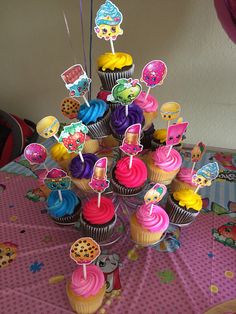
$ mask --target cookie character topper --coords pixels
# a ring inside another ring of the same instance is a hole
[[[123,141],[121,146],[120,147],[121,150],[126,154],[130,156],[130,160],[129,167],[130,169],[132,166],[132,161],[133,157],[143,150],[143,146],[140,143],[141,124],[137,123],[139,124],[134,124],[127,128],[125,132]]]
[[[57,118],[53,116],[46,116],[37,123],[36,128],[37,132],[41,137],[46,138],[54,137],[57,141],[58,139],[56,135],[59,129],[60,125],[60,124]]]
[[[28,145],[27,145],[24,150],[24,155],[25,159],[27,159],[31,165],[37,164],[38,165],[40,164],[44,164],[47,157],[47,152],[46,148],[42,145],[37,143],[32,143]]]
[[[119,103],[125,106],[126,106],[126,116],[128,116],[128,105],[130,104],[138,97],[142,90],[142,86],[140,84],[138,79],[134,79],[130,78],[129,79],[125,78],[121,78],[116,81],[116,85],[112,88],[112,91],[110,95],[108,95],[107,100],[114,103]]]
[[[112,53],[115,54],[113,42],[114,41],[116,40],[118,35],[122,35],[123,31],[120,27],[121,22],[122,24],[123,17],[117,6],[114,5],[110,0],[106,0],[106,1],[103,5],[102,4],[97,12],[97,14],[95,20],[95,27],[94,29],[99,39],[104,39],[107,41],[109,40],[110,42]]]
[[[174,124],[169,126],[167,130],[167,134],[166,143],[167,146],[170,146],[170,148],[167,154],[167,158],[169,155],[171,150],[174,145],[178,145],[181,142],[183,134],[184,134],[186,130],[189,123],[187,122],[179,122],[181,123]]]
[[[84,278],[86,281],[87,277],[86,266],[90,264],[97,259],[97,258],[101,253],[100,247],[98,243],[96,241],[89,237],[82,237],[73,243],[70,249],[70,258],[78,264],[83,266],[83,272]]]
[[[202,188],[206,186],[210,186],[211,185],[213,180],[214,180],[218,177],[219,173],[219,167],[217,162],[212,162],[214,163],[209,163],[200,168],[193,176],[191,181],[197,185],[195,192],[196,194],[200,188]]]
[[[154,203],[155,204],[159,203],[164,196],[166,194],[167,190],[166,186],[162,184],[156,183],[152,188],[148,190],[148,191],[144,196],[144,200],[146,205],[147,205],[151,204],[150,211],[150,216],[152,213]]]
[[[163,61],[159,60],[152,60],[145,65],[142,71],[142,73],[140,81],[145,83],[148,88],[148,90],[145,96],[145,100],[147,98],[150,92],[150,89],[155,87],[159,85],[162,85],[165,78],[167,74],[167,67],[165,63]]]
[[[101,193],[105,191],[109,186],[110,183],[108,179],[107,181],[107,161],[108,163],[107,157],[103,157],[98,160],[97,161],[94,166],[92,177],[90,183],[89,181],[89,185],[97,194],[98,192],[98,208],[100,208],[101,200]]]
[[[77,118],[79,111],[80,106],[80,102],[74,98],[72,98],[66,97],[68,98],[64,98],[61,103],[61,111],[64,116],[70,119],[72,119]]]
[[[69,68],[61,74],[61,77],[64,82],[66,87],[70,92],[70,96],[73,97],[83,97],[84,101],[89,108],[90,106],[86,97],[85,98],[85,94],[89,91],[91,80],[87,75],[83,68],[81,64],[75,64]]]
[[[84,162],[84,160],[81,152],[83,149],[86,138],[86,134],[88,133],[88,129],[81,121],[74,123],[69,124],[71,125],[64,126],[63,131],[62,131],[58,140],[60,142],[65,146],[69,153],[73,152],[78,153],[80,157],[82,162]]]
[[[202,142],[200,142],[196,144],[193,148],[191,152],[191,159],[193,163],[192,169],[191,170],[191,174],[193,173],[196,163],[200,161],[202,158],[206,150],[206,145]]]
[[[179,103],[175,102],[167,102],[162,105],[160,109],[161,116],[163,120],[167,121],[169,127],[170,124],[170,121],[173,120],[177,119],[179,116],[181,111],[181,107]]]

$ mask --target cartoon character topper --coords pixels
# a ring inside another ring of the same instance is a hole
[[[212,180],[216,179],[218,177],[219,173],[219,167],[217,162],[213,162],[215,163],[209,163],[198,170],[196,174],[194,174],[192,178],[192,182],[202,188],[202,187],[209,186],[212,184]]]
[[[27,145],[24,150],[24,157],[29,161],[31,165],[44,163],[47,157],[47,152],[46,148],[42,145],[37,143],[32,143],[28,145]]]
[[[158,85],[162,85],[165,78],[167,74],[167,67],[165,63],[163,61],[159,60],[152,60],[145,65],[142,71],[141,82],[143,82],[147,85],[145,86],[152,88]]]
[[[94,166],[93,173],[91,180],[89,183],[89,185],[95,192],[100,193],[104,192],[109,186],[110,183],[108,179],[107,181],[107,157],[103,157],[98,160],[97,161]]]
[[[71,98],[67,97],[69,98],[64,98],[61,103],[61,111],[64,116],[70,119],[72,119],[77,118],[79,111],[80,106],[80,102],[77,100],[73,98]]]
[[[75,261],[78,265],[88,265],[90,264],[97,259],[97,258],[101,253],[100,247],[98,243],[96,241],[89,237],[84,237],[79,239],[73,243],[70,249],[70,255],[71,259]]]
[[[144,196],[144,200],[146,205],[150,204],[154,204],[160,202],[162,198],[163,198],[167,191],[167,190],[166,186],[162,184],[156,183]]]
[[[91,80],[83,69],[82,65],[78,64],[72,66],[62,73],[61,76],[64,82],[66,87],[70,92],[70,96],[73,97],[82,97],[89,91],[89,87],[91,82]]]
[[[95,25],[96,25],[94,29],[97,35],[100,39],[104,38],[106,41],[109,40],[116,40],[118,35],[123,35],[123,31],[120,27],[121,22],[122,24],[123,17],[121,13],[118,8],[111,1],[107,0],[106,0],[105,4],[101,5],[97,13],[95,20]]]
[[[141,124],[134,124],[132,125],[126,129],[123,141],[121,146],[120,147],[121,150],[126,154],[130,156],[132,156],[136,155],[143,150],[143,146],[139,144],[141,143],[140,142]]]
[[[177,145],[181,142],[182,138],[183,135],[187,128],[188,124],[188,122],[181,122],[183,123],[174,124],[169,126],[167,130],[167,132],[166,145],[169,146]]]
[[[167,102],[162,105],[160,109],[161,116],[163,120],[170,121],[178,118],[180,114],[181,110],[181,105],[175,102]]]
[[[121,78],[116,81],[117,83],[112,89],[112,90],[111,94],[107,96],[107,100],[114,103],[119,103],[123,105],[128,105],[132,103],[139,95],[141,92],[142,88],[140,84],[138,79],[134,79],[130,78],[129,79],[125,78]]]
[[[46,116],[37,123],[36,128],[38,134],[44,138],[49,138],[56,135],[59,129],[60,125],[59,121],[53,116]]]
[[[52,191],[65,190],[69,189],[71,184],[71,179],[67,174],[66,172],[62,170],[57,168],[52,168],[47,174],[47,175],[44,180],[45,185]]]
[[[71,125],[64,126],[63,131],[62,131],[58,140],[60,142],[62,142],[67,149],[69,153],[73,152],[78,153],[82,151],[85,143],[86,135],[88,133],[88,129],[81,121],[74,123],[69,124]]]
[[[191,159],[193,163],[199,162],[201,160],[204,153],[206,149],[206,145],[204,143],[200,142],[196,144],[193,148],[191,152]]]

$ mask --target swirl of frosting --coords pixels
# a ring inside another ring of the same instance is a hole
[[[161,146],[163,147],[158,147],[155,152],[152,153],[152,157],[155,165],[157,166],[161,169],[168,172],[177,170],[181,166],[182,162],[182,159],[179,153],[179,152],[172,148],[168,157],[167,156],[169,149],[169,147],[165,146]]]
[[[63,161],[69,159],[70,159],[76,156],[76,154],[74,153],[68,153],[68,152],[65,146],[61,143],[56,143],[51,147],[50,154],[53,160],[58,161]]]
[[[197,173],[195,172],[197,171],[193,171],[191,174],[191,169],[189,168],[181,168],[176,177],[179,180],[188,184],[192,186],[196,186],[196,184],[192,182],[192,176]]]
[[[78,116],[79,120],[83,120],[81,121],[85,124],[88,124],[94,122],[95,122],[100,118],[104,116],[104,114],[108,109],[108,105],[103,100],[99,99],[96,99],[89,101],[90,107],[89,107],[85,104],[83,104],[80,108]]]
[[[158,107],[158,102],[155,97],[149,94],[146,100],[145,98],[146,92],[142,91],[139,95],[134,101],[134,103],[140,107],[143,111],[148,112],[153,112],[157,111]]]
[[[200,211],[202,208],[202,200],[200,195],[196,193],[193,192],[195,191],[188,189],[183,190],[177,191],[173,193],[173,198],[178,202],[180,206],[185,207],[188,209],[193,209],[197,211]]]
[[[73,158],[70,164],[70,170],[72,177],[80,179],[84,179],[82,178],[88,179],[92,177],[93,169],[95,164],[98,159],[98,158],[96,155],[89,153],[85,154],[82,154],[84,161],[85,162],[82,162],[79,156]]]
[[[93,197],[87,202],[85,204],[83,208],[83,218],[91,224],[105,224],[113,219],[113,218],[115,214],[114,206],[111,200],[111,199],[105,197],[101,197],[101,202],[100,207],[98,207],[97,202],[98,202],[97,197]]]
[[[114,54],[110,52],[107,52],[99,57],[97,61],[98,68],[102,70],[102,71],[106,71],[107,69],[113,71],[116,69],[121,69],[126,66],[130,66],[134,63],[133,62],[132,56],[126,53],[118,52]]]
[[[153,137],[154,139],[160,141],[158,142],[162,143],[166,142],[167,132],[167,130],[165,129],[158,129],[154,131]]]
[[[86,280],[84,279],[83,270],[82,266],[77,267],[77,269],[73,272],[71,282],[71,288],[75,294],[79,296],[88,297],[94,295],[96,295],[98,292],[103,286],[105,282],[104,275],[103,273],[98,266],[94,265],[88,265],[86,266],[87,276]]]
[[[146,181],[147,179],[147,170],[146,166],[142,160],[133,156],[132,166],[129,170],[129,164],[130,158],[127,156],[118,161],[116,165],[115,172],[115,177],[120,184],[128,188],[133,188],[142,186]]]
[[[139,123],[142,125],[144,121],[143,113],[141,109],[136,105],[135,104],[131,104],[128,108],[128,116],[126,116],[125,111],[125,106],[122,106],[122,105],[118,107],[112,112],[111,117],[111,126],[114,132],[120,135],[123,135],[128,127],[134,124]]]
[[[58,191],[52,191],[49,196],[47,202],[47,209],[49,214],[53,217],[57,217],[57,218],[66,216],[67,215],[72,215],[74,212],[75,207],[80,203],[80,201],[77,196],[73,191],[69,190],[63,190],[61,191],[62,195],[62,201],[60,201],[58,193]]]
[[[140,206],[136,213],[136,216],[137,220],[142,227],[150,231],[151,232],[165,231],[168,227],[169,223],[169,218],[167,214],[164,209],[159,206],[155,205],[153,205],[152,212],[150,215],[151,208],[151,204],[148,205],[144,205]]]

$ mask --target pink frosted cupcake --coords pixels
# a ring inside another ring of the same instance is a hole
[[[130,221],[131,238],[138,244],[143,245],[151,245],[155,243],[160,240],[163,234],[168,227],[169,223],[169,218],[167,214],[164,209],[157,205],[153,205],[152,212],[150,215],[151,204],[148,205],[144,205],[140,206],[136,213],[132,214]]]
[[[141,92],[139,96],[135,99],[134,103],[140,107],[143,111],[143,113],[145,120],[144,128],[142,129],[146,130],[150,127],[157,116],[158,103],[156,99],[156,98],[149,94],[146,100],[145,98],[147,92]]]
[[[193,190],[195,190],[197,186],[192,181],[192,176],[197,172],[195,171],[194,170],[192,174],[190,168],[181,168],[177,175],[173,180],[171,184],[171,189],[172,193],[176,191],[188,189]]]
[[[170,184],[179,171],[180,168],[182,163],[182,159],[179,153],[173,147],[168,157],[167,156],[168,150],[169,152],[169,147],[163,146],[158,148],[153,152],[149,152],[147,159],[148,177],[152,182],[161,183],[166,185]]]

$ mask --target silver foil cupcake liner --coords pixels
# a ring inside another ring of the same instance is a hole
[[[99,242],[101,242],[107,240],[113,233],[117,218],[117,215],[115,215],[111,223],[110,223],[103,225],[100,226],[92,225],[86,222],[83,218],[81,212],[80,219],[80,223],[84,236],[87,236],[92,238]]]
[[[166,207],[165,209],[169,217],[170,223],[179,224],[186,224],[192,222],[198,215],[200,211],[196,211],[192,209],[187,210],[181,207],[177,204],[174,201],[170,195],[167,200]]]
[[[129,69],[125,70],[116,71],[112,72],[106,72],[99,70],[98,69],[98,74],[102,84],[103,89],[109,91],[111,91],[115,84],[116,85],[116,80],[123,78],[131,78],[134,72],[134,69],[135,65],[133,64]]]
[[[89,132],[89,136],[93,139],[102,138],[111,134],[111,131],[109,122],[110,122],[111,111],[109,108],[108,110],[104,117],[100,120],[95,123],[91,124],[92,125],[87,125]]]

